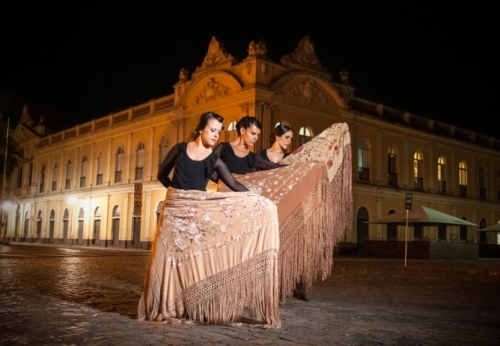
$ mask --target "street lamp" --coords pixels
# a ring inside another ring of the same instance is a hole
[[[68,197],[67,201],[71,206],[70,218],[69,233],[69,241],[71,245],[72,233],[72,223],[74,208],[75,203],[76,205],[77,199],[75,196],[71,196],[69,197]]]

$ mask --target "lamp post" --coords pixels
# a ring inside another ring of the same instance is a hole
[[[77,198],[74,196],[70,196],[69,198],[68,196],[67,202],[71,205],[70,218],[69,223],[70,221],[69,230],[69,242],[71,245],[72,233],[72,222],[73,218],[74,206],[77,201]]]

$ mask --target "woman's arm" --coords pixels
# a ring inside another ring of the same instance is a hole
[[[171,149],[160,166],[157,176],[157,178],[167,189],[171,185],[171,181],[168,176],[175,165],[180,149],[179,144],[175,144]]]
[[[257,169],[264,170],[274,169],[277,168],[284,167],[284,165],[281,165],[270,161],[265,159],[260,155],[257,155],[256,158],[255,162],[255,166]]]
[[[218,176],[231,190],[236,191],[249,191],[246,187],[237,181],[229,171],[227,167],[223,161],[219,158],[218,158],[215,165],[215,172],[216,170]]]

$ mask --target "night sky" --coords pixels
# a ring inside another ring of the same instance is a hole
[[[44,114],[53,129],[61,129],[173,93],[172,85],[178,81],[179,70],[184,66],[191,73],[201,64],[212,36],[220,37],[229,53],[240,61],[246,57],[249,42],[264,39],[269,57],[276,62],[284,55],[293,52],[302,36],[310,36],[320,61],[332,74],[335,81],[339,81],[339,71],[344,68],[348,70],[355,95],[397,109],[498,137],[496,98],[498,93],[499,33],[497,13],[491,3],[471,2],[459,5],[450,3],[427,5],[414,1],[307,1],[301,2],[281,1],[243,2],[231,1],[197,2],[164,0],[155,4],[144,1],[128,5],[123,2],[112,5],[105,1],[91,5],[87,2],[64,2],[59,6],[48,5],[44,2],[28,6],[25,2],[3,10],[4,18],[1,22],[0,111],[17,121],[24,102],[28,102],[38,114]]]

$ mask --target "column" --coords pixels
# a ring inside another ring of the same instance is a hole
[[[130,180],[130,163],[132,155],[131,150],[131,143],[132,135],[130,132],[127,137],[127,148],[123,158],[125,165],[125,178],[124,182],[129,184]]]
[[[146,179],[150,181],[152,180],[153,162],[154,142],[154,132],[155,128],[151,127],[149,130],[149,142],[148,147],[150,148],[146,148],[146,152],[148,153],[148,158],[149,159],[145,160],[145,164],[147,164],[147,174]]]
[[[382,165],[382,163],[388,158],[384,158],[382,154],[382,132],[377,130],[376,133],[375,159],[376,164],[375,167],[375,181],[377,184],[381,184],[383,180]]]
[[[108,139],[108,148],[107,152],[108,152],[107,156],[106,169],[106,178],[103,183],[108,185],[109,187],[110,181],[110,177],[111,171],[110,173],[111,156],[112,142],[112,138]]]
[[[429,154],[428,155],[428,159],[426,159],[426,165],[428,165],[428,179],[425,180],[428,180],[428,187],[431,192],[435,192],[435,189],[434,189],[436,177],[434,172],[434,168],[437,163],[434,158],[434,144],[430,143],[428,145]]]
[[[141,240],[149,241],[152,237],[150,239],[150,222],[152,218],[156,215],[156,210],[151,209],[151,203],[152,191],[147,191],[146,194],[145,209],[143,209],[143,216],[145,224],[144,228],[145,228],[143,232],[141,232]]]
[[[410,172],[413,172],[412,168],[413,166],[407,164],[412,162],[411,161],[409,150],[409,140],[406,136],[403,140],[403,162],[402,166],[404,170],[404,187],[407,189],[411,188],[410,187]]]

